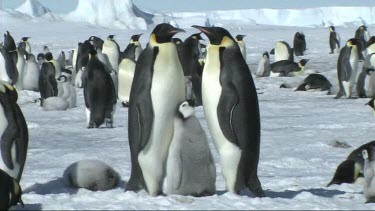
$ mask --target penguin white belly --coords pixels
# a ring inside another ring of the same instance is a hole
[[[282,60],[288,60],[289,58],[289,53],[287,47],[282,43],[279,42],[276,44],[274,58],[275,62]]]
[[[1,53],[0,54],[0,80],[7,81],[5,82],[11,83],[12,81],[9,77],[7,73],[5,64],[5,60]]]
[[[76,86],[74,87],[82,88],[82,75],[83,71],[81,70],[80,69],[76,75],[74,85]]]
[[[12,162],[14,166],[13,170],[9,169],[4,163],[2,159],[1,149],[0,152],[0,169],[1,169],[8,173],[11,177],[16,178],[18,177],[18,174],[20,170],[20,165],[17,163],[16,158],[16,145],[14,141],[11,148],[11,152]],[[1,104],[0,105],[0,138],[8,126],[8,122],[4,113],[4,110]]]
[[[66,110],[69,106],[68,102],[62,98],[60,97],[50,97],[46,99],[44,99],[42,110],[46,111],[57,110]]]
[[[276,73],[271,71],[270,73],[270,77],[279,77],[280,75],[280,73]]]
[[[141,55],[142,50],[143,50],[141,46],[138,46],[135,50],[135,61],[137,61],[139,57],[140,53]]]
[[[151,91],[151,98],[154,116],[150,137],[148,142],[144,149],[138,154],[138,160],[141,167],[148,191],[150,195],[156,195],[161,187],[159,183],[165,172],[165,163],[167,156],[169,146],[173,137],[174,129],[174,120],[179,103],[183,101],[185,95],[183,71],[177,56],[177,51],[173,43],[169,43],[165,44],[159,45],[159,53],[155,60]]]
[[[40,73],[38,64],[35,62],[26,62],[23,79],[23,83],[24,87],[25,90],[38,91],[39,89],[38,81]]]
[[[366,97],[370,97],[370,98],[374,96],[375,92],[375,74],[370,74],[372,75],[367,75],[366,79],[365,80],[364,88],[365,88]]]
[[[241,53],[245,60],[246,61],[247,56],[246,51],[246,47],[244,42],[243,41],[239,41],[238,44],[240,48]]]
[[[369,47],[367,47],[366,51],[368,56],[369,55],[373,53],[375,53],[375,44],[370,45]]]
[[[26,42],[26,44],[25,49],[28,54],[29,54],[33,53],[31,51],[31,47],[29,43],[30,42]]]
[[[103,45],[103,48],[102,53],[106,55],[107,55],[109,63],[110,63],[111,69],[117,70],[116,71],[117,73],[119,69],[118,68],[119,53],[116,45],[115,42],[109,41],[105,41]]]
[[[119,86],[118,91],[118,97],[122,103],[123,102],[128,103],[133,79],[134,77],[135,68],[136,64],[132,61],[128,59],[123,59],[119,66],[118,85]]]
[[[370,198],[374,199],[375,195],[375,162],[366,160],[365,162],[364,173],[365,180],[364,189],[364,194],[367,199],[371,199]]]
[[[345,90],[347,95],[346,96],[350,98],[353,92],[354,85],[357,77],[358,61],[359,57],[358,56],[358,50],[356,46],[353,46],[351,52],[349,61],[352,69],[351,75],[349,81],[346,83],[343,82]]]
[[[18,54],[18,58],[16,66],[18,71],[18,79],[16,84],[16,88],[19,90],[23,90],[24,88],[23,83],[23,79],[25,64],[25,60],[24,56],[22,56],[19,52]]]
[[[237,177],[237,169],[240,159],[242,151],[235,145],[226,139],[220,128],[217,112],[217,108],[222,90],[220,83],[220,69],[219,50],[217,46],[209,45],[208,50],[205,67],[204,66],[202,81],[202,96],[204,112],[206,117],[208,127],[211,135],[213,139],[215,145],[219,152],[221,161],[222,172],[226,182],[227,189],[231,192],[235,192],[235,185]]]
[[[258,68],[256,74],[257,77],[262,77],[263,74],[265,69],[265,58],[262,57],[262,58],[259,63],[258,66]]]
[[[49,61],[54,65],[55,69],[55,78],[58,79],[61,75],[61,67],[59,63],[58,61],[57,63],[57,61],[53,59]]]

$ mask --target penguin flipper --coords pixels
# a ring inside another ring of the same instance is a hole
[[[26,121],[22,112],[19,106],[16,103],[15,109],[17,125],[19,126],[19,137],[15,140],[16,146],[16,151],[17,155],[16,160],[20,165],[20,172],[17,179],[18,183],[20,181],[26,159],[28,147],[29,136]]]

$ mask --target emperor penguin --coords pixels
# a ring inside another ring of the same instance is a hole
[[[46,111],[57,111],[55,110],[63,111],[68,109],[69,107],[69,103],[64,99],[60,97],[54,96],[53,97],[49,97],[45,99],[41,98],[39,98],[35,101],[41,108],[41,110]]]
[[[364,176],[365,180],[364,187],[364,194],[366,199],[366,203],[374,203],[375,201],[375,183],[374,179],[375,173],[375,157],[374,159],[375,153],[375,149],[374,147],[371,147],[367,148],[362,151],[363,159],[365,160],[364,165]]]
[[[263,54],[261,59],[258,65],[258,68],[256,73],[256,77],[266,77],[270,76],[271,68],[269,57],[269,55],[267,51],[266,50]]]
[[[82,44],[82,42],[80,42],[76,45],[78,46],[74,49],[72,60],[72,68],[73,66],[72,74],[72,79],[71,81],[73,85],[75,84],[76,76],[78,72],[78,54],[80,47]]]
[[[332,85],[327,78],[323,75],[313,73],[315,74],[310,74],[305,78],[303,83],[297,87],[298,88],[294,91],[306,91],[314,89],[320,89],[320,91],[328,91],[328,94],[332,93],[331,92]]]
[[[20,43],[19,42],[19,47],[25,50],[26,54],[30,54],[32,53],[31,50],[31,46],[29,42],[27,41],[31,38],[29,37],[22,37]]]
[[[113,116],[115,111],[117,98],[117,94],[115,90],[115,87],[110,75],[107,71],[103,63],[97,58],[95,50],[91,50],[89,56],[89,60],[85,69],[82,75],[82,84],[86,109],[88,128],[98,128],[104,121],[107,127],[113,127]]]
[[[290,61],[291,60],[283,60],[275,62],[270,65],[271,67],[271,77],[275,77],[292,76],[299,76],[304,74],[304,71],[306,63],[310,60],[308,59],[301,59],[298,63]]]
[[[66,76],[65,75],[61,75],[57,80],[60,85],[61,90],[59,89],[58,93],[58,97],[60,97],[67,101],[69,105],[68,108],[71,108],[76,107],[77,103],[77,95],[74,86],[70,83],[70,79]]]
[[[17,49],[16,44],[13,37],[11,35],[9,31],[7,31],[4,35],[4,41],[3,46],[9,51],[16,51]]]
[[[68,166],[64,172],[63,176],[63,180],[66,185],[73,188],[84,188],[93,191],[104,191],[112,189],[117,186],[121,179],[118,173],[111,167],[107,164],[99,160],[81,160]]]
[[[70,50],[68,53],[68,60],[67,58],[66,62],[67,68],[69,66],[73,68],[73,59],[75,50]]]
[[[124,52],[124,57],[121,62],[119,66],[118,85],[118,98],[124,107],[128,107],[129,105],[129,101],[132,84],[136,65],[135,54],[137,47],[136,45],[128,45],[125,51]]]
[[[156,25],[150,36],[149,42],[146,47],[142,52],[137,62],[130,95],[128,131],[132,165],[130,178],[126,187],[126,191],[138,191],[144,188],[152,197],[161,194],[164,180],[168,150],[174,134],[174,120],[177,114],[177,109],[179,105],[185,98],[185,80],[181,64],[178,57],[176,47],[171,38],[178,32],[184,32],[184,30],[176,28],[171,25],[166,23]]]
[[[375,53],[373,53],[366,56],[364,64],[361,72],[358,77],[356,86],[357,88],[357,93],[358,97],[371,97],[369,98],[375,97],[375,73],[374,75],[375,69]]]
[[[330,32],[329,37],[329,42],[330,50],[331,48],[330,54],[333,54],[335,49],[336,49],[337,54],[338,53],[340,52],[340,38],[339,33],[335,31],[335,27],[334,26],[330,26],[329,29]]]
[[[59,56],[56,61],[58,62],[61,68],[62,69],[66,68],[66,64],[67,66],[66,61],[65,52],[63,51],[61,51],[59,55]]]
[[[37,60],[39,67],[40,69],[42,65],[46,60],[45,57],[45,54],[43,53],[39,53],[37,56]]]
[[[19,47],[18,46],[17,55],[17,61],[16,65],[18,73],[18,79],[16,85],[15,83],[15,88],[16,86],[17,90],[22,90],[24,89],[23,82],[23,78],[25,66],[26,61],[25,59],[25,55],[27,54],[23,48]]]
[[[202,79],[202,96],[204,113],[207,121],[207,125],[212,137],[214,143],[220,155],[220,161],[224,178],[226,184],[226,188],[229,192],[238,193],[243,189],[247,187],[256,197],[264,197],[265,195],[258,177],[257,169],[258,165],[260,149],[260,120],[258,99],[255,85],[248,66],[245,61],[236,42],[226,29],[219,27],[205,27],[193,25],[193,27],[203,32],[209,39],[210,43],[207,47],[207,54]]]
[[[19,182],[20,182],[22,175],[27,155],[29,137],[28,130],[24,116],[17,102],[18,98],[18,94],[15,88],[10,84],[4,81],[0,81],[0,138],[1,136],[0,145],[0,168],[8,174]]]
[[[347,41],[345,46],[341,49],[338,60],[337,67],[337,71],[339,86],[339,91],[335,99],[341,98],[344,94],[347,98],[351,98],[353,93],[354,85],[357,76],[358,62],[359,58],[358,49],[357,44],[358,46],[358,39],[357,39],[352,38]]]
[[[142,50],[143,50],[140,41],[139,43],[139,39],[142,34],[135,34],[137,35],[132,35],[132,36],[128,45],[128,46],[133,45],[135,45],[136,46],[135,51],[135,61],[137,61],[140,54],[141,54]],[[124,54],[126,54],[126,48],[124,51]]]
[[[180,62],[182,60],[182,56],[183,42],[180,38],[172,38],[172,41],[175,43],[177,50]]]
[[[367,43],[366,54],[369,55],[373,53],[375,53],[375,36],[372,36],[368,41]]]
[[[55,69],[53,64],[49,62],[46,62],[42,64],[42,66],[39,77],[38,82],[41,98],[44,99],[58,95],[58,87],[57,82],[55,76]]]
[[[81,77],[84,71],[84,70],[88,63],[89,59],[89,55],[90,51],[94,50],[94,46],[90,43],[91,42],[87,40],[82,43],[83,44],[78,44],[78,50],[77,57],[76,62],[77,60],[76,66],[76,70],[75,83],[76,87],[82,88],[82,82]]]
[[[37,63],[34,55],[32,54],[28,54],[27,56],[23,78],[23,85],[25,90],[35,91],[39,91],[38,78],[39,80],[40,71],[38,63]]]
[[[109,65],[108,69],[110,70],[115,69],[117,73],[119,69],[118,70],[120,55],[120,49],[117,43],[114,39],[114,36],[116,35],[109,35],[107,39],[107,40],[104,41],[103,46],[102,53],[108,58],[109,64],[107,65]]]
[[[178,109],[179,114],[174,121],[175,129],[173,138],[169,150],[167,164],[167,194],[187,195],[198,196],[206,196],[215,194],[216,169],[214,160],[209,147],[206,135],[198,119],[195,115],[194,106],[194,102],[190,100],[181,103]]]
[[[328,184],[327,187],[332,185],[334,184],[339,185],[343,183],[362,183],[364,175],[364,164],[365,162],[363,157],[362,156],[362,151],[367,148],[371,147],[375,147],[375,141],[372,141],[367,143],[360,146],[351,152],[344,161],[339,164],[332,179]]]
[[[199,35],[202,33],[193,34],[184,40],[182,48],[181,66],[182,65],[185,77],[191,78],[191,80],[196,106],[202,106],[202,92],[201,88],[202,84],[202,75],[203,67],[199,64],[200,49],[199,51],[200,45],[200,40],[205,40]]]
[[[293,47],[295,56],[303,56],[305,51],[306,51],[306,43],[305,36],[303,32],[296,32],[294,38]]]
[[[1,169],[0,170],[0,210],[11,210],[12,207],[17,205],[19,202],[23,207],[24,205],[21,197],[22,195],[22,190],[20,185],[18,181]]]
[[[91,36],[89,39],[90,43],[93,45],[96,50],[100,49],[101,51],[103,48],[104,41],[100,38],[96,36]]]
[[[8,31],[4,35],[4,42],[0,47],[0,53],[1,51],[0,60],[0,80],[3,80],[8,82],[12,84],[13,85],[17,83],[19,76],[17,68],[18,52],[13,38]]]
[[[244,43],[243,38],[247,35],[237,35],[235,38],[236,41],[240,48],[241,53],[245,60],[246,61],[247,59],[246,48],[245,41]]]
[[[283,60],[288,60],[293,62],[294,60],[293,50],[292,50],[287,42],[283,41],[278,41],[274,49],[274,62],[280,61]]]
[[[49,46],[43,46],[43,53],[46,54],[51,51],[50,50],[48,47]]]
[[[46,55],[46,61],[51,63],[54,67],[55,71],[55,77],[56,79],[60,77],[61,73],[61,66],[59,62],[53,58],[53,56],[51,52],[47,52]]]
[[[358,47],[359,60],[364,60],[364,59],[366,55],[364,55],[366,49],[367,41],[368,41],[370,37],[368,31],[367,32],[367,27],[364,25],[363,25],[359,27],[358,28],[355,32],[355,34],[354,38],[358,40],[357,49]]]

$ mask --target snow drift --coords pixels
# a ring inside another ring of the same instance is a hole
[[[82,22],[87,22],[91,24],[105,27],[116,28],[141,29],[147,29],[148,25],[145,18],[137,16],[138,15],[143,14],[139,9],[134,6],[131,0],[80,0],[76,9],[67,15],[65,19],[69,21]]]
[[[218,11],[196,12],[174,13],[165,14],[175,19],[173,20],[178,24],[180,20],[186,20],[192,18],[202,20],[199,22],[209,23],[216,26],[231,25],[253,25],[257,24],[264,25],[293,26],[325,26],[334,25],[338,26],[347,25],[360,25],[364,24],[369,25],[375,24],[375,7],[323,7],[321,8],[291,9],[258,9],[236,10],[224,10]]]
[[[34,17],[39,17],[44,15],[47,13],[51,12],[51,10],[42,5],[38,0],[26,0],[21,6],[16,9],[16,11],[18,11],[24,14]]]

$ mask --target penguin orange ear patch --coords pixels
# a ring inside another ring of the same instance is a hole
[[[234,44],[233,40],[227,36],[224,36],[221,42],[220,46],[224,47],[228,47]]]
[[[5,93],[6,91],[5,86],[3,84],[2,85],[0,81],[0,92]]]

